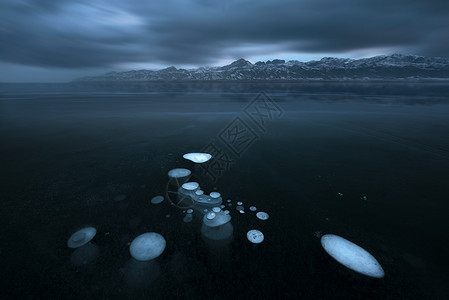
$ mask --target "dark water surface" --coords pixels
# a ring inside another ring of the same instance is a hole
[[[449,85],[445,83],[379,83],[228,83],[88,84],[29,85],[17,84],[0,84],[0,200],[0,251],[2,298],[21,299],[127,299],[299,299],[449,299],[449,257]],[[246,214],[241,214],[231,208],[232,238],[219,241],[210,240],[201,233],[201,215],[196,213],[192,223],[183,223],[184,212],[166,200],[157,206],[149,202],[153,196],[165,195],[169,169],[187,167],[208,193],[215,188],[227,199],[244,202]],[[249,127],[254,139],[215,182],[204,174],[201,168],[182,158],[183,153],[201,151],[211,140],[223,151],[229,152],[220,136],[237,117]],[[373,279],[351,271],[330,258],[321,247],[319,236],[328,233],[337,234],[352,241],[370,252],[384,268],[386,275],[383,279]],[[163,234],[168,246],[158,259],[145,263],[132,260],[128,245],[137,235],[151,231]],[[283,114],[274,113],[260,128],[243,110],[262,90],[274,100]],[[86,226],[96,226],[97,234],[90,244],[76,250],[67,248],[67,240],[74,231]],[[245,235],[250,228],[264,232],[265,240],[260,246],[249,243]],[[270,219],[262,222],[248,209],[251,204],[270,214]]]

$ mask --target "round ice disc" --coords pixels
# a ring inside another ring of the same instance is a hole
[[[269,215],[267,213],[263,212],[258,212],[257,214],[256,212],[256,217],[261,220],[265,220],[269,219]]]
[[[164,198],[164,197],[159,195],[157,196],[156,196],[151,199],[151,203],[154,204],[158,204],[162,202],[163,202]]]
[[[81,229],[73,234],[72,235],[67,242],[67,246],[70,248],[77,248],[82,246],[86,244],[91,241],[96,234],[96,229],[92,227],[89,227]]]
[[[247,239],[251,242],[257,244],[263,242],[264,238],[264,236],[262,232],[258,230],[253,229],[253,230],[248,231],[247,235]]]
[[[141,261],[147,261],[155,258],[161,255],[165,249],[166,245],[166,242],[162,235],[153,232],[143,233],[145,234],[140,235],[133,240],[129,248],[131,256],[135,259]]]

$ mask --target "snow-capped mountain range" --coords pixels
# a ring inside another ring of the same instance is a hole
[[[194,69],[179,69],[171,67],[156,71],[150,70],[137,70],[122,72],[110,72],[100,76],[78,78],[76,81],[137,81],[188,80],[252,80],[256,81],[269,80],[389,80],[426,79],[449,79],[449,58],[428,57],[409,55],[395,54],[387,56],[378,56],[361,59],[346,59],[326,57],[318,61],[301,62],[297,61],[287,61],[276,59],[271,61],[252,63],[244,59],[240,59],[228,65],[220,67],[202,67]]]

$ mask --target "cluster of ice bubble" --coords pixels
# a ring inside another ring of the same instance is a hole
[[[222,201],[222,198],[219,192],[211,192],[210,195],[206,195],[202,189],[201,191],[199,184],[196,182],[186,182],[179,188],[178,193],[178,201],[181,203],[185,202],[186,203],[192,202],[208,206],[214,206],[221,205]]]
[[[231,216],[228,214],[222,211],[220,207],[214,207],[211,212],[209,212],[203,216],[203,224],[208,227],[216,227],[221,226],[231,221]]]

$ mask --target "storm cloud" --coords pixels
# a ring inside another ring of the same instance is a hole
[[[361,50],[382,49],[419,55],[448,57],[449,53],[449,0],[416,1],[412,0],[307,0],[281,1],[277,0],[239,1],[174,0],[158,1],[131,0],[127,1],[101,0],[78,1],[72,0],[3,0],[0,5],[0,62],[35,67],[77,69],[114,66],[128,64],[151,63],[165,65],[205,65],[229,58],[268,56],[275,58],[277,53],[298,53],[307,54],[316,53],[343,54]]]

